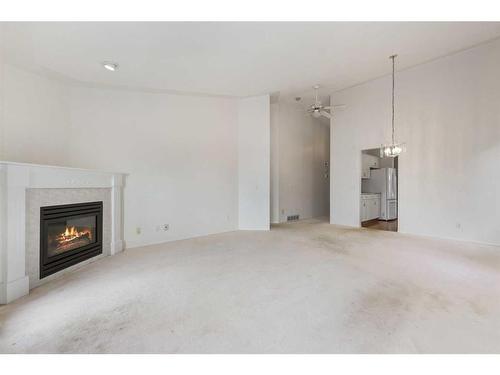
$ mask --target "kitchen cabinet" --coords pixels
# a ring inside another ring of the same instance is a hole
[[[366,179],[370,178],[370,168],[364,168],[363,166],[362,171],[362,179]]]
[[[380,168],[380,158],[369,154],[364,154],[363,152],[362,157],[362,178],[370,178],[370,169],[373,168]]]
[[[360,202],[360,214],[361,222],[377,219],[380,217],[380,203],[381,199],[380,194],[362,194]]]

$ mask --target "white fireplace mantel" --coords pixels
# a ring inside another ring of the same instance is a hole
[[[26,270],[26,189],[36,189],[95,188],[111,188],[111,233],[110,256],[123,250],[122,193],[125,175],[121,173],[105,172],[75,168],[8,162],[0,161],[0,304],[8,303],[29,293],[29,281]]]

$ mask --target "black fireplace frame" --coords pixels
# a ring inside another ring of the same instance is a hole
[[[40,207],[40,279],[48,276],[78,263],[103,253],[102,242],[102,231],[103,201],[93,202]],[[47,236],[49,223],[64,219],[78,218],[84,216],[96,216],[96,240],[94,243],[79,247],[63,253],[52,256],[48,256],[48,245]]]

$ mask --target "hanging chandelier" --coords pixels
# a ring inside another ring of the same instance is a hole
[[[381,145],[380,152],[380,157],[384,158],[389,157],[395,157],[399,155],[405,151],[405,143],[396,143],[395,138],[395,59],[398,55],[393,55],[389,57],[392,61],[392,144]]]

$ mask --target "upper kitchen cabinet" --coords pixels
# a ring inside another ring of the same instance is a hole
[[[362,153],[362,178],[365,179],[370,178],[370,169],[373,168],[380,168],[380,158],[376,156],[368,154]]]

